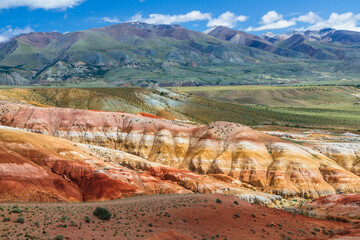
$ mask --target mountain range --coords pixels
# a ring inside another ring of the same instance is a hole
[[[295,31],[291,33],[276,35],[269,33],[258,36],[220,26],[201,32],[192,31],[178,25],[156,25],[133,22],[62,34],[57,32],[36,32],[20,35],[0,44],[0,85],[61,85],[76,84],[83,85],[100,84],[114,86],[130,85],[149,86],[181,86],[259,84],[289,84],[302,82],[333,83],[341,80],[344,84],[356,81],[358,74],[360,39],[360,32],[329,29],[317,31]]]

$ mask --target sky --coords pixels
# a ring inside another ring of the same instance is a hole
[[[277,34],[299,30],[331,28],[346,30],[360,31],[360,0],[237,0],[0,0],[0,42],[6,41],[12,37],[24,33],[57,31],[63,33],[82,30],[131,21],[137,21],[155,24],[178,24],[195,31],[204,31],[215,26],[222,25],[233,29],[240,30],[259,35],[265,32],[271,32]]]

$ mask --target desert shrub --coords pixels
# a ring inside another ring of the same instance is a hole
[[[218,199],[216,199],[217,204],[218,203],[222,203],[222,200]]]
[[[12,211],[12,213],[20,213],[23,211],[17,208],[14,208]]]
[[[111,214],[108,209],[99,207],[97,207],[93,213],[96,217],[102,220],[109,220],[111,218]]]
[[[89,216],[85,216],[85,221],[86,223],[90,223],[90,217]]]
[[[238,205],[239,203],[236,201],[234,201],[234,204]]]
[[[63,222],[66,221],[67,217],[66,219],[66,216],[63,216],[59,219]]]
[[[20,217],[15,221],[18,223],[19,223],[23,224],[24,222],[24,218]]]
[[[63,240],[64,238],[64,236],[63,235],[59,235],[55,237],[54,240]]]

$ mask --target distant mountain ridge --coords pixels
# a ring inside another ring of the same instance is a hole
[[[315,31],[295,32],[283,35],[264,34],[260,37],[252,34],[219,26],[204,33],[189,30],[179,25],[157,25],[134,22],[120,24],[63,34],[55,32],[42,33],[36,32],[17,36],[6,42],[0,44],[0,84],[11,85],[46,85],[91,84],[95,82],[111,86],[120,86],[126,84],[145,86],[181,86],[204,85],[255,84],[288,84],[294,82],[318,81],[323,82],[341,79],[357,79],[359,60],[360,32],[329,29]]]

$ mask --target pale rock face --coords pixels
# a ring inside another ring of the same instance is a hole
[[[255,186],[264,188],[266,184],[266,178],[267,170],[273,160],[267,149],[265,145],[260,143],[245,141],[241,142],[233,143],[231,157],[232,155],[231,169],[230,176],[234,177],[235,179],[239,179],[244,182],[249,183]]]
[[[284,139],[290,139],[298,141],[304,143],[301,145],[297,145],[317,158],[327,159],[336,163],[345,169],[359,176],[360,176],[360,162],[356,160],[360,158],[360,139],[358,134],[351,133],[347,132],[343,133],[315,130],[305,131],[299,133],[299,131],[291,132],[280,132],[266,131],[264,132],[274,136],[278,136]]]
[[[341,166],[346,169],[360,176],[360,161],[357,160],[360,158],[360,143],[323,143],[319,144],[316,144],[313,148],[324,154],[335,161]]]
[[[259,190],[287,197],[297,197],[312,198],[342,192],[360,192],[359,163],[355,162],[359,156],[359,152],[354,146],[350,146],[348,151],[341,145],[336,146],[317,145],[303,146],[260,132],[239,124],[223,122],[218,122],[203,126],[180,124],[166,120],[158,119],[150,121],[145,117],[124,113],[87,111],[72,109],[50,108],[41,108],[5,102],[1,102],[0,107],[0,116],[2,125],[24,129],[63,138],[80,143],[95,145],[125,152],[140,157],[148,162],[121,161],[121,164],[134,169],[141,169],[145,171],[154,172],[149,165],[157,163],[174,169],[189,170],[194,173],[208,175],[214,174],[228,176],[235,181],[239,181]],[[194,182],[181,180],[181,186],[192,191],[214,191],[214,185],[204,184],[197,184],[193,186]]]

